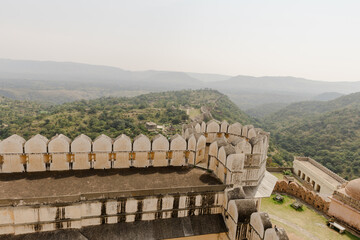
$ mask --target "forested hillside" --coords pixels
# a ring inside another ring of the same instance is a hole
[[[0,140],[16,133],[27,138],[39,133],[47,137],[51,137],[61,133],[73,138],[82,133],[86,134],[93,138],[103,133],[116,138],[121,132],[133,137],[141,133],[149,135],[153,135],[157,132],[149,132],[145,127],[146,121],[152,121],[160,125],[164,125],[164,131],[158,130],[165,135],[173,134],[180,131],[182,124],[190,121],[186,111],[188,108],[199,109],[203,106],[210,110],[213,117],[219,119],[225,119],[231,122],[239,121],[244,124],[250,123],[251,119],[238,108],[235,104],[230,101],[228,97],[216,91],[210,90],[186,90],[157,93],[152,93],[129,98],[117,98],[111,97],[85,101],[84,100],[58,105],[49,106],[32,102],[24,101],[16,101],[4,98],[1,98],[0,105],[0,115],[1,119],[0,134]]]
[[[284,149],[283,156],[289,155],[286,151],[292,154],[312,157],[330,169],[346,178],[351,179],[360,176],[360,93],[350,94],[334,100],[326,102],[304,102],[292,104],[267,118],[264,121],[264,128],[272,133],[272,139],[280,148]],[[280,161],[281,158],[275,160]]]
[[[7,98],[0,98],[0,140],[16,133],[23,136],[27,139],[34,135],[39,133],[49,138],[61,133],[73,138],[82,133],[89,135],[92,139],[103,133],[116,138],[121,132],[133,137],[141,133],[151,136],[159,132],[168,136],[180,132],[181,125],[190,121],[187,113],[188,109],[195,109],[199,114],[202,107],[210,111],[213,118],[220,120],[226,120],[230,123],[237,121],[243,124],[251,124],[262,127],[271,133],[269,156],[273,164],[282,165],[291,165],[294,155],[308,156],[317,160],[333,171],[349,179],[360,176],[360,102],[360,93],[352,94],[327,102],[311,101],[292,104],[266,118],[261,123],[250,117],[243,112],[225,95],[213,90],[188,90],[151,93],[129,98],[124,97],[120,98],[111,97],[71,102],[60,105],[49,105],[33,102],[11,100]],[[148,120],[165,127],[154,132],[149,132],[144,125]]]

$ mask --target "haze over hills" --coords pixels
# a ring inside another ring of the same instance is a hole
[[[250,113],[264,110],[263,104],[274,104],[273,110],[266,113],[267,115],[279,109],[275,106],[282,106],[293,102],[316,99],[320,95],[329,92],[335,92],[335,94],[322,95],[326,100],[335,98],[340,94],[345,94],[360,91],[360,82],[324,82],[292,77],[263,77],[237,76],[233,77],[219,74],[192,73],[165,71],[128,71],[114,67],[64,62],[17,60],[0,59],[0,94],[14,99],[31,100],[59,103],[83,99],[91,99],[106,96],[132,96],[148,92],[173,90],[211,88],[218,90],[226,94],[243,110],[251,109]]]

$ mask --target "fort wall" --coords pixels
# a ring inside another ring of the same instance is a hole
[[[176,135],[169,138],[159,135],[151,139],[144,135],[140,135],[132,139],[123,134],[114,139],[102,134],[92,141],[88,136],[82,134],[72,141],[64,135],[57,135],[49,140],[41,135],[36,135],[27,141],[18,135],[13,135],[6,139],[0,141],[0,174],[23,172],[66,171],[71,170],[137,168],[177,166],[195,166],[214,173],[222,184],[200,188],[193,187],[184,189],[153,189],[123,193],[114,192],[85,194],[73,196],[63,196],[59,199],[34,199],[16,200],[12,199],[0,201],[0,215],[5,216],[0,219],[0,234],[19,234],[69,228],[80,228],[85,226],[178,217],[207,214],[222,214],[229,230],[227,234],[230,239],[288,239],[283,229],[273,228],[266,214],[258,212],[259,199],[244,194],[242,186],[254,187],[255,191],[265,176],[269,134],[250,125],[243,126],[239,123],[229,124],[225,121],[221,122],[212,120],[207,123],[201,122],[183,126],[182,136]]]
[[[211,170],[223,183],[247,186],[256,186],[264,175],[265,171],[269,134],[250,125],[242,126],[239,122],[229,125],[225,120],[221,123],[211,119],[208,123],[202,122],[184,126],[183,131],[183,136],[176,135],[168,139],[162,135],[157,135],[151,140],[146,136],[141,134],[132,140],[127,136],[122,134],[114,140],[103,134],[92,141],[88,136],[81,134],[72,141],[67,137],[61,134],[53,137],[49,140],[40,134],[34,136],[27,140],[17,135],[13,135],[0,142],[0,173],[27,172],[97,169],[123,168],[136,167],[140,168],[147,167],[183,166],[194,165]]]
[[[223,191],[212,191],[210,192],[198,190],[197,192],[169,194],[149,195],[145,195],[130,197],[120,197],[122,193],[113,193],[105,198],[101,197],[101,194],[91,194],[79,196],[68,196],[68,199],[73,199],[73,201],[63,203],[39,204],[26,204],[15,206],[0,206],[0,234],[22,234],[43,231],[49,231],[72,228],[81,228],[87,226],[125,222],[144,221],[177,217],[184,217],[196,215],[211,214],[222,214]],[[77,197],[80,201],[74,201]]]
[[[346,180],[345,180],[322,165],[314,160],[310,158],[306,157],[295,157],[293,162],[294,174],[310,188],[314,189],[314,191],[318,192],[323,195],[330,196],[334,193],[334,191],[342,186],[342,184],[346,183]]]
[[[285,193],[296,197],[302,200],[312,206],[316,209],[326,214],[328,214],[329,207],[330,203],[330,200],[325,197],[322,196],[313,191],[301,186],[295,182],[290,182],[283,180],[281,180],[276,183],[274,190],[274,192],[283,193]]]

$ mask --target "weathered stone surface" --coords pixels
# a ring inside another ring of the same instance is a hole
[[[7,173],[16,172],[20,172],[24,171],[24,167],[23,163],[26,163],[23,161],[24,157],[24,156],[20,155],[23,154],[24,149],[23,148],[25,143],[25,139],[15,134],[11,136],[0,142],[0,154],[2,157],[2,163],[0,172]]]
[[[133,166],[138,167],[145,167],[149,166],[149,156],[148,156],[151,149],[151,143],[148,137],[142,134],[140,134],[134,139],[133,146],[133,151],[136,152],[136,156],[134,161],[133,162]]]
[[[27,141],[24,146],[25,153],[28,153],[27,158],[27,171],[29,172],[42,171],[46,171],[44,154],[47,153],[47,147],[48,139],[45,137],[39,134],[37,134]]]
[[[70,145],[71,141],[69,138],[62,134],[58,134],[60,135],[57,135],[52,138],[51,139],[48,144],[48,152],[51,153],[69,153],[70,151]]]
[[[254,128],[253,127],[252,125],[251,128],[248,130],[247,137],[250,139],[257,136]]]
[[[111,152],[112,150],[112,139],[109,137],[103,134],[102,134],[96,138],[93,143],[93,152]]]
[[[225,146],[221,146],[218,152],[218,159],[219,163],[218,163],[215,171],[214,172],[217,177],[222,181],[226,180],[225,179],[225,173],[226,155]]]
[[[62,134],[54,136],[49,142],[48,145],[48,150],[49,154],[51,154],[52,161],[50,166],[50,170],[52,171],[56,171],[69,170],[69,163],[67,160],[67,155],[70,151],[70,145],[71,141],[69,138]]]
[[[113,151],[115,152],[116,156],[116,160],[114,163],[113,169],[114,168],[128,168],[130,165],[129,154],[132,150],[132,146],[131,139],[127,136],[124,133],[116,138],[113,144]]]
[[[264,240],[289,240],[289,239],[284,229],[275,227],[276,228],[271,228],[266,230],[265,233]]]
[[[47,145],[49,141],[47,138],[39,134],[37,134],[28,140],[24,145],[25,154],[26,153],[47,153]]]
[[[74,140],[71,144],[71,150],[74,155],[73,169],[89,169],[90,167],[89,157],[88,155],[92,150],[92,143],[91,139],[87,136],[83,134],[82,134],[77,137]]]
[[[175,166],[182,166],[186,165],[185,158],[185,152],[187,149],[187,144],[185,139],[180,136],[181,135],[175,134],[170,140],[170,149],[172,153],[172,157],[170,161],[170,165]]]
[[[257,211],[256,205],[254,200],[248,199],[238,199],[236,200],[230,200],[228,204],[228,214],[232,217],[230,217],[226,220],[226,224],[229,229],[229,235],[230,239],[237,239],[237,234],[240,234],[237,230],[238,225],[243,223],[247,223],[250,222],[250,218],[251,214]]]
[[[233,143],[235,147],[235,151],[238,153],[251,154],[252,150],[252,146],[251,145],[246,139],[242,138],[238,138],[237,140],[233,142]]]
[[[214,142],[210,144],[209,149],[209,160],[210,158],[209,168],[210,170],[215,171],[217,166],[217,163],[218,159],[217,161],[218,151],[218,146],[217,141],[214,141]]]
[[[241,181],[238,181],[242,179],[243,175],[244,166],[245,156],[244,154],[230,154],[227,158],[226,162],[226,166],[229,170],[230,171],[227,175],[227,178],[226,183],[229,184],[234,184],[234,186],[239,185],[241,185]]]
[[[228,131],[228,128],[229,124],[225,119],[222,123],[221,121],[220,130],[220,132],[225,133],[229,132]]]
[[[92,150],[92,139],[87,136],[83,134],[81,134],[75,138],[71,144],[71,151],[74,153],[90,153]]]
[[[167,153],[169,150],[169,141],[163,135],[159,134],[154,137],[152,143],[152,151],[154,155],[153,157],[152,164],[154,167],[163,166],[167,166],[168,164]]]
[[[26,176],[22,173],[6,174],[0,174],[0,200],[9,199],[15,203],[22,199],[27,202],[32,202],[31,198],[49,198],[50,203],[56,202],[58,197],[75,196],[82,194],[94,194],[100,196],[105,193],[118,192],[123,192],[123,196],[127,197],[136,195],[136,193],[141,194],[150,195],[146,190],[153,191],[156,189],[167,189],[169,193],[176,194],[180,188],[184,188],[183,192],[187,193],[186,188],[198,186],[212,188],[218,186],[222,188],[226,187],[217,179],[212,175],[203,170],[197,168],[177,167],[165,167],[157,168],[153,168],[137,168],[98,170],[95,169],[91,171],[85,170],[74,171],[42,172],[27,173]]]
[[[25,139],[15,134],[7,138],[0,143],[0,154],[13,153],[22,153],[24,152],[23,148],[24,148],[25,141],[26,143]]]
[[[239,123],[238,122],[231,124],[228,128],[228,133],[231,134],[239,136],[241,136],[242,130],[242,125]]]
[[[218,134],[220,131],[220,127],[219,122],[218,122],[215,120],[210,120],[207,124],[206,131],[207,135],[206,140],[207,143],[211,143],[212,142],[216,139]]]
[[[255,154],[262,154],[263,152],[263,150],[265,146],[264,147],[264,142],[262,137],[253,137],[252,139],[251,137],[250,143],[252,146],[252,153]]]
[[[194,128],[196,133],[201,133],[201,126],[198,122],[195,126],[195,128]]]
[[[206,138],[202,135],[197,135],[196,150],[196,158],[195,162],[198,163],[204,161],[205,156]]]
[[[11,173],[22,172],[26,169],[24,169],[24,165],[25,161],[22,160],[25,159],[25,156],[19,155],[4,155],[2,160],[3,164],[2,162],[1,172],[6,173]]]
[[[107,169],[111,168],[111,162],[108,154],[112,152],[112,139],[106,135],[102,134],[95,139],[93,143],[93,151],[96,155],[96,160],[94,163],[94,168],[97,169]]]
[[[199,132],[204,133],[206,132],[206,123],[205,122],[201,122],[201,131]]]
[[[272,226],[269,215],[267,213],[259,212],[255,212],[251,214],[250,223],[256,233],[253,234],[253,236],[256,236],[256,234],[262,238],[264,238],[265,234],[265,231],[270,228],[272,228]]]
[[[187,150],[189,151],[188,162],[190,164],[196,165],[195,164],[195,160],[196,154],[195,156],[196,146],[196,139],[194,135],[190,135],[188,139],[187,140]]]

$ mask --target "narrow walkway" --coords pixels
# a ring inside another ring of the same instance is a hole
[[[277,216],[270,214],[269,213],[270,218],[282,223],[283,224],[295,229],[296,230],[302,233],[307,237],[310,239],[315,240],[322,240],[320,239],[309,232],[303,228],[295,224],[289,222]]]

